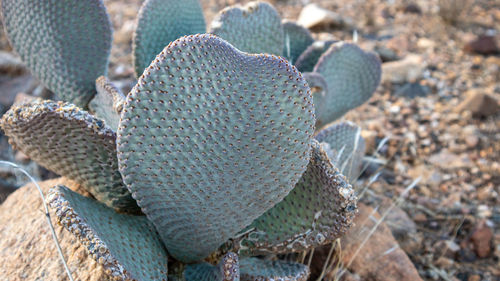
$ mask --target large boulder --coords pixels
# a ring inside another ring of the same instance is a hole
[[[42,201],[36,188],[33,184],[28,184],[11,194],[0,207],[0,273],[1,279],[6,281],[17,280],[68,280],[67,276],[59,256],[45,216]],[[60,244],[66,260],[75,280],[90,281],[102,281],[111,280],[106,274],[101,266],[89,257],[86,250],[71,233],[65,230],[55,221],[53,212],[51,212],[52,221]],[[79,186],[63,178],[51,180],[38,183],[45,194],[52,187],[58,184],[63,184],[82,194],[87,195]]]

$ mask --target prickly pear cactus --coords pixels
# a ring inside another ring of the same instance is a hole
[[[291,63],[295,63],[297,59],[314,41],[313,37],[308,29],[294,22],[285,20],[282,25],[283,25],[285,42],[283,54]]]
[[[170,44],[154,61],[127,97],[118,132],[118,155],[120,171],[127,186],[133,193],[143,211],[156,226],[170,254],[183,262],[192,262],[203,258],[286,196],[297,182],[306,168],[310,157],[310,143],[315,124],[311,93],[305,81],[291,64],[281,58],[265,55],[250,55],[239,51],[225,41],[213,35],[184,36]]]
[[[312,155],[307,169],[293,190],[282,201],[262,215],[246,228],[244,237],[240,242],[240,254],[247,255],[270,254],[297,252],[313,248],[332,241],[342,235],[350,226],[356,210],[356,199],[354,191],[345,178],[330,161],[326,153],[317,141],[313,141]]]
[[[309,269],[306,265],[297,263],[288,262],[280,260],[273,261],[256,258],[244,258],[240,260],[240,271],[241,281],[272,281],[276,280],[285,281],[306,281],[308,278],[310,273]]]
[[[47,197],[47,202],[51,208],[55,210],[57,220],[69,231],[75,235],[86,247],[92,257],[108,271],[111,276],[121,280],[139,280],[144,281],[167,280],[167,270],[168,256],[152,223],[147,220],[145,216],[137,216],[118,214],[111,209],[91,199],[74,192],[64,186],[57,186],[52,189]]]
[[[380,83],[381,75],[381,62],[377,55],[365,52],[355,44],[339,42],[332,45],[320,58],[313,71],[322,75],[327,83],[328,87],[328,93],[324,96],[316,95],[314,100],[315,104],[323,104],[320,111],[316,112],[319,121],[323,124],[329,123],[339,118],[352,109],[366,102],[372,95]]]
[[[105,121],[107,125],[111,127],[115,131],[117,130],[121,112],[125,98],[124,94],[107,78],[101,75],[96,81],[96,85],[97,95],[90,101],[89,105],[89,109],[98,117]]]
[[[71,104],[60,102],[56,102],[48,101],[36,101],[12,107],[0,120],[0,125],[14,148],[20,150],[46,168],[58,174],[66,177],[79,183],[97,199],[105,204],[122,212],[138,213],[139,210],[133,198],[122,182],[121,176],[118,170],[118,164],[116,154],[116,134],[100,120]]]
[[[198,0],[146,0],[143,4],[139,12],[136,25],[136,29],[133,36],[133,42],[134,66],[136,77],[139,77],[159,53],[171,42],[182,36],[206,32],[205,22],[202,9]]]
[[[23,61],[40,81],[61,99],[72,103],[81,107],[85,107],[95,93],[95,80],[100,76],[106,74],[112,39],[111,23],[105,10],[102,0],[45,0],[41,1],[25,0],[2,0],[3,23],[10,42]]]
[[[240,281],[239,258],[237,254],[230,252],[223,257],[217,266],[214,266],[208,263],[201,263],[197,264],[187,265],[184,274],[186,281]]]
[[[335,40],[331,40],[327,41],[317,41],[307,47],[307,49],[296,59],[295,65],[299,71],[304,72],[312,72],[314,68],[322,54],[328,50],[330,46],[339,41]]]
[[[265,2],[251,2],[242,7],[238,5],[223,9],[216,17],[211,24],[210,33],[219,36],[241,51],[258,54],[263,53],[278,55],[282,55],[284,43],[284,31],[280,17],[274,7]]]
[[[322,129],[315,135],[315,139],[320,142],[327,153],[330,159],[351,182],[357,179],[361,173],[363,159],[365,152],[365,142],[361,135],[361,128],[351,122],[345,121],[343,122],[329,125]]]

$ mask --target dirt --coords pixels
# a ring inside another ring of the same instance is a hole
[[[387,77],[369,102],[347,114],[344,119],[358,123],[367,139],[369,160],[362,178],[352,184],[364,195],[359,199],[375,209],[388,202],[396,203],[416,227],[411,234],[417,245],[406,244],[407,236],[393,234],[424,280],[500,280],[500,114],[497,109],[500,98],[500,57],[497,51],[500,43],[500,2],[493,0],[448,0],[392,1],[376,0],[360,1],[321,0],[315,1],[279,0],[269,2],[276,6],[283,18],[296,20],[305,3],[315,3],[352,21],[350,25],[339,27],[328,25],[314,30],[315,39],[336,39],[352,41],[355,36],[361,48],[377,51],[387,65],[398,61],[400,69],[391,68],[392,77]],[[109,75],[125,93],[135,84],[131,60],[131,39],[135,19],[141,0],[105,0],[114,26],[114,40]],[[220,9],[238,1],[203,0],[206,22],[211,20]],[[1,186],[16,187],[21,185],[11,170],[0,166]],[[25,159],[22,164],[39,180],[54,176]],[[15,161],[15,155],[3,137],[0,137],[0,159]],[[0,51],[11,51],[4,34],[0,32]],[[406,196],[400,197],[411,184],[415,183]],[[471,102],[471,96],[478,96],[482,101]],[[4,112],[10,104],[1,104],[0,111]],[[0,74],[0,82],[9,80]],[[28,75],[26,81],[33,79]]]

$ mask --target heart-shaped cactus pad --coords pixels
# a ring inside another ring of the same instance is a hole
[[[287,60],[271,55],[253,55],[239,51],[226,41],[213,35],[204,34],[183,37],[169,44],[146,70],[128,96],[124,106],[118,131],[118,150],[119,168],[125,183],[144,212],[155,225],[170,254],[179,260],[189,262],[201,260],[271,207],[282,200],[293,188],[305,170],[309,162],[315,119],[311,93],[304,78]]]

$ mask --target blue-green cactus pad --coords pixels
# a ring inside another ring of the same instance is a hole
[[[324,97],[328,92],[328,85],[326,81],[322,75],[318,73],[312,72],[305,72],[301,74],[303,75],[303,76],[306,80],[313,94],[313,97],[317,95],[320,95]],[[323,109],[324,104],[315,104],[315,112],[321,112]]]
[[[240,271],[241,281],[305,281],[308,279],[310,272],[309,268],[303,264],[278,260],[274,261],[268,260],[264,260],[257,258],[242,258],[240,261]]]
[[[319,59],[323,53],[327,51],[330,46],[339,41],[335,40],[330,40],[326,41],[317,41],[311,44],[297,59],[294,64],[300,72],[312,72]]]
[[[322,144],[329,157],[332,161],[350,181],[355,181],[361,172],[363,159],[365,152],[365,142],[361,135],[361,129],[356,125],[350,122],[346,121],[344,122],[329,125],[321,130],[316,134],[315,139]]]
[[[300,25],[295,22],[284,20],[283,23],[285,43],[284,46],[283,55],[293,64],[297,59],[314,41],[313,37],[308,29]]]
[[[50,190],[47,200],[49,205],[55,212],[57,220],[69,231],[76,236],[81,243],[88,249],[91,257],[104,267],[109,274],[118,280],[135,280],[148,281],[167,280],[167,272],[168,256],[152,223],[144,216],[135,216],[117,213],[113,210],[98,202],[72,191],[65,186],[59,185]]]
[[[149,66],[156,56],[159,53],[171,42],[182,36],[206,32],[206,26],[202,9],[198,0],[146,0],[140,9],[133,38],[133,58],[136,77],[141,76],[145,68]]]
[[[14,106],[0,119],[0,125],[14,148],[20,150],[44,167],[58,174],[66,177],[80,184],[97,199],[109,206],[123,212],[139,213],[139,208],[122,181],[118,168],[118,163],[116,155],[116,134],[112,129],[105,125],[103,121],[69,103],[37,100],[32,102]]]
[[[381,76],[381,62],[376,54],[365,52],[356,45],[351,43],[339,42],[332,45],[320,58],[313,71],[319,73],[325,78],[328,85],[328,93],[324,96],[315,95],[314,100],[315,104],[324,104],[321,111],[316,112],[318,120],[322,124],[327,124],[339,118],[352,109],[366,102],[373,94],[380,82]]]
[[[274,7],[267,3],[263,2],[251,2],[243,6],[237,5],[223,9],[216,17],[211,24],[210,33],[214,34],[226,40],[238,49],[245,52],[257,54],[264,53],[278,55],[282,55],[284,43],[284,31],[279,14]]]
[[[102,0],[36,0],[2,0],[3,23],[11,43],[24,62],[39,80],[59,98],[85,108],[95,93],[95,81],[100,75],[106,75],[112,40],[112,32],[110,20],[105,10]]]
[[[339,237],[351,226],[356,209],[356,198],[353,190],[346,179],[330,161],[327,155],[318,142],[314,140],[311,160],[306,171],[294,189],[279,203],[253,222],[245,231],[240,242],[240,253],[244,255],[297,252],[302,251],[330,242]]]
[[[237,254],[230,252],[229,251],[222,259],[219,263],[218,266],[214,266],[208,263],[203,263],[187,265],[184,274],[186,281],[240,281],[239,263],[239,259]]]
[[[266,55],[251,55],[239,51],[225,41],[213,35],[184,36],[170,44],[146,70],[127,98],[118,132],[118,155],[120,170],[125,183],[133,193],[143,211],[156,226],[171,255],[184,262],[193,262],[205,257],[267,210],[283,199],[294,186],[306,169],[310,155],[310,143],[315,121],[311,94],[306,82],[295,68],[282,58]]]
[[[89,109],[98,117],[105,121],[107,125],[115,131],[117,130],[119,121],[120,119],[120,115],[125,98],[123,94],[107,77],[101,76],[96,81],[96,87],[97,93],[95,97],[90,101],[89,105]]]

